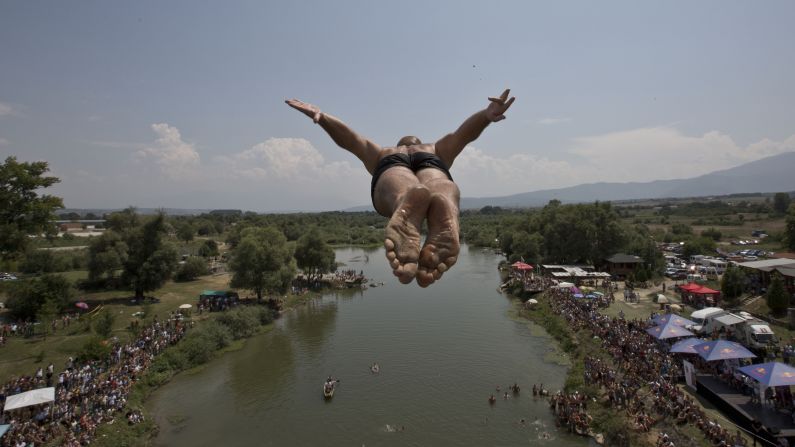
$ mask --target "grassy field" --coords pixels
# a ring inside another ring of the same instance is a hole
[[[59,322],[56,332],[45,337],[40,334],[30,338],[10,337],[6,345],[0,348],[0,382],[4,382],[15,376],[34,373],[38,367],[45,367],[52,362],[57,369],[62,368],[69,356],[73,356],[91,336],[90,323],[86,317],[82,317],[63,330]],[[228,289],[229,278],[227,274],[202,277],[195,281],[181,283],[169,282],[163,287],[150,295],[158,298],[159,302],[151,304],[150,313],[162,318],[182,304],[196,304],[199,293],[203,290],[212,289]],[[144,310],[144,306],[131,303],[133,291],[103,291],[105,292],[81,293],[78,297],[89,305],[91,310],[101,305],[101,312],[111,312],[114,316],[113,335],[122,340],[128,340],[131,334],[127,329],[136,318],[133,314]],[[67,272],[66,276],[71,280],[84,278],[87,273],[83,271]]]

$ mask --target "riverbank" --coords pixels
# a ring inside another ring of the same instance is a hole
[[[711,445],[698,430],[688,425],[680,426],[673,423],[666,418],[662,418],[656,421],[652,430],[644,432],[635,429],[634,422],[623,409],[617,409],[610,404],[606,394],[598,384],[585,382],[586,357],[596,358],[608,365],[613,365],[612,357],[604,350],[601,340],[588,330],[573,330],[564,318],[553,310],[550,300],[551,294],[543,294],[535,297],[539,302],[528,309],[523,307],[520,311],[520,315],[543,327],[559,344],[561,349],[567,354],[571,363],[566,378],[563,392],[568,395],[575,393],[584,394],[591,397],[587,407],[587,413],[591,418],[590,429],[596,439],[603,437],[606,445],[657,446],[657,433],[668,433],[676,436],[678,446],[687,446],[692,447]],[[510,297],[519,298],[523,292],[518,288],[509,290]],[[651,391],[645,385],[638,394],[650,395]]]
[[[149,446],[158,433],[159,428],[146,408],[147,401],[152,394],[179,374],[198,374],[211,362],[229,353],[241,350],[250,339],[267,334],[273,329],[277,315],[263,305],[240,306],[228,312],[212,314],[207,318],[198,321],[181,342],[165,350],[152,364],[141,379],[134,385],[129,395],[125,411],[138,412],[143,415],[143,421],[136,424],[128,424],[122,414],[118,414],[114,423],[101,425],[97,430],[93,445],[103,447],[138,447]],[[283,312],[291,311],[323,295],[319,292],[311,291],[300,295],[287,295],[283,303]]]

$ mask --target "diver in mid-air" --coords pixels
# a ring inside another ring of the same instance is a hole
[[[488,106],[470,117],[454,132],[446,135],[434,143],[423,143],[415,136],[402,137],[395,147],[382,147],[359,135],[338,119],[321,111],[318,107],[295,99],[287,100],[287,104],[311,118],[325,130],[336,144],[357,156],[372,176],[371,193],[374,208],[380,214],[390,219],[385,231],[386,256],[400,283],[409,284],[414,278],[421,287],[426,287],[441,278],[442,274],[455,264],[460,251],[459,234],[459,210],[460,192],[449,171],[455,159],[468,144],[475,140],[490,123],[500,121],[515,99],[509,96],[510,90],[506,90],[498,97],[490,97]],[[428,233],[424,246],[420,246],[422,221],[428,220]]]

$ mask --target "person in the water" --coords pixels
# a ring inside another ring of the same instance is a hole
[[[286,100],[287,104],[303,113],[324,129],[336,144],[357,156],[372,176],[371,193],[374,208],[380,215],[391,218],[386,228],[384,244],[390,265],[401,283],[408,284],[415,279],[421,287],[426,287],[440,279],[444,272],[456,263],[460,251],[459,234],[459,210],[460,192],[449,171],[455,159],[468,144],[475,140],[490,123],[502,120],[515,98],[509,98],[510,90],[505,90],[500,97],[490,97],[488,106],[470,117],[455,131],[446,135],[434,143],[423,143],[416,136],[407,136],[400,139],[395,147],[382,147],[356,133],[340,120],[323,112],[316,106],[294,99]],[[424,244],[420,247],[422,221],[428,220],[428,234]]]

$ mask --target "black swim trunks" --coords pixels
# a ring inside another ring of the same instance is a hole
[[[451,181],[453,180],[447,166],[439,157],[434,154],[426,152],[415,152],[411,154],[401,153],[396,153],[388,155],[380,159],[374,172],[371,184],[371,198],[373,197],[376,184],[381,175],[387,170],[395,166],[404,166],[416,173],[421,170],[427,168],[434,168],[443,172]]]

